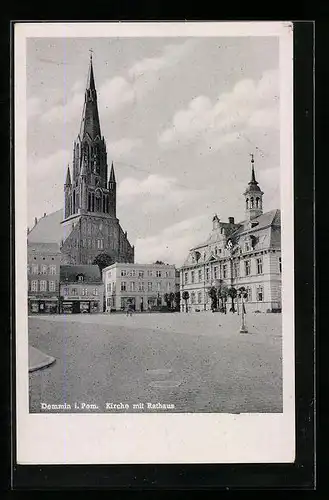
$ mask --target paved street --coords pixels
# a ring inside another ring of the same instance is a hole
[[[55,358],[56,362],[47,368],[30,373],[30,411],[64,412],[87,411],[95,412],[150,411],[173,412],[282,412],[281,333],[281,314],[247,314],[248,334],[239,334],[240,316],[229,314],[203,312],[198,313],[137,314],[130,318],[120,314],[106,315],[34,316],[29,318],[29,341],[30,345]],[[175,406],[170,408],[147,407],[147,403]],[[41,409],[41,402],[45,405],[63,405],[59,408]],[[119,403],[129,405],[129,409],[116,407]],[[132,405],[145,404],[143,408]]]

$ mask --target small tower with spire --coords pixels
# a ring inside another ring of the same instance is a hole
[[[66,180],[64,186],[64,217],[66,218],[70,216],[70,214],[71,194],[70,196],[72,185],[71,180],[70,169],[68,164],[67,169]]]
[[[109,214],[113,216],[114,217],[116,217],[116,182],[114,168],[113,163],[113,161],[111,165],[110,176],[108,185],[109,195]]]
[[[255,177],[254,162],[254,156],[255,155],[251,154],[251,179],[245,192],[244,193],[245,201],[245,205],[246,219],[250,220],[255,218],[259,216],[263,213],[263,202],[262,197],[264,193],[261,190]]]

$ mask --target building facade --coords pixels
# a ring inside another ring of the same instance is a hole
[[[281,274],[282,270],[281,253],[281,222],[280,213],[278,209],[263,213],[263,193],[259,187],[255,177],[254,161],[252,157],[251,179],[244,194],[246,218],[243,222],[235,223],[233,216],[226,222],[221,221],[216,214],[213,218],[213,227],[208,239],[203,243],[191,249],[187,258],[180,270],[180,281],[181,297],[184,291],[188,291],[189,295],[187,303],[188,310],[195,311],[208,310],[212,307],[209,293],[210,287],[223,283],[227,289],[245,287],[248,295],[246,306],[247,311],[255,311],[268,312],[281,311]],[[186,305],[185,301],[181,299],[181,311],[185,310]]]
[[[101,273],[98,266],[94,265],[81,265],[77,266],[71,265],[62,265],[60,268],[60,312],[64,314],[85,313],[99,313],[103,312],[104,296],[104,288]]]
[[[117,310],[115,311],[125,310],[128,304],[131,304],[134,309],[142,312],[149,310],[153,310],[166,304],[165,297],[166,294],[175,293],[176,289],[176,281],[175,266],[166,264],[141,264],[117,263],[103,269],[103,280],[105,288],[106,311]]]
[[[28,292],[28,312],[32,314],[38,313],[51,314],[59,312],[59,285],[60,273],[61,255],[59,245],[55,243],[28,243],[27,248],[27,270]]]
[[[85,98],[80,129],[73,148],[72,175],[69,165],[67,168],[66,181],[64,185],[64,211],[62,223],[62,232],[61,251],[66,264],[81,265],[92,264],[99,254],[106,254],[111,262],[134,262],[134,247],[130,245],[126,232],[121,228],[116,212],[116,181],[113,162],[108,179],[108,165],[106,144],[101,132],[94,75],[92,58],[90,59],[89,71],[85,93]]]

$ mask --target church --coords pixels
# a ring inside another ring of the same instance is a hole
[[[210,288],[221,283],[227,290],[245,287],[247,294],[246,311],[271,312],[281,312],[281,275],[282,271],[281,254],[281,220],[279,208],[263,213],[263,192],[260,188],[255,176],[254,160],[252,155],[251,166],[251,179],[243,195],[245,204],[245,220],[236,223],[233,217],[229,217],[227,222],[221,221],[216,213],[212,220],[212,230],[207,240],[191,249],[180,271],[180,287],[181,295],[187,290],[189,299],[181,301],[181,310],[196,311],[211,310],[211,301],[209,295]],[[228,298],[228,310],[232,299]]]
[[[105,264],[109,265],[115,262],[134,263],[134,248],[128,240],[127,233],[122,228],[117,217],[116,208],[116,191],[117,187],[113,161],[108,175],[108,162],[106,144],[101,132],[93,65],[92,55],[91,55],[82,113],[82,117],[79,132],[73,146],[72,168],[67,167],[66,180],[64,186],[64,209],[42,217],[28,233],[28,242],[55,242],[59,244],[62,257],[62,264],[75,265],[86,265],[96,263],[98,258],[103,258]]]

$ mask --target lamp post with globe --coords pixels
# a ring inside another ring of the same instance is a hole
[[[241,322],[240,333],[248,333],[248,330],[246,324],[245,318],[245,314],[244,299],[247,298],[247,293],[245,288],[244,287],[240,287],[238,291],[238,295],[241,299]]]

